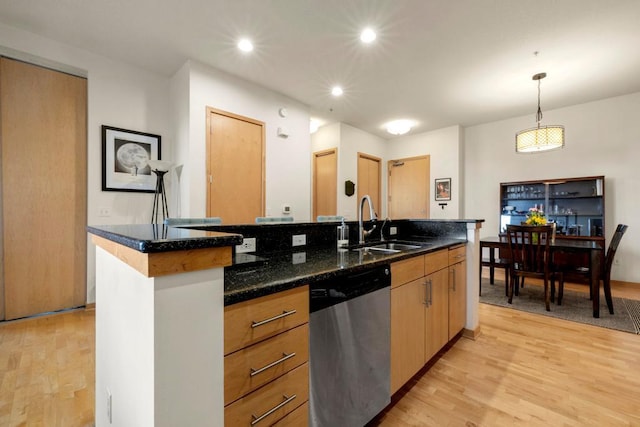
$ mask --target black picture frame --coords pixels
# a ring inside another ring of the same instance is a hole
[[[102,191],[109,191],[136,192],[154,193],[156,184],[156,178],[148,164],[148,160],[161,160],[161,136],[154,134],[124,129],[110,126],[102,125]]]
[[[434,192],[436,201],[451,201],[451,178],[439,178],[435,180]]]

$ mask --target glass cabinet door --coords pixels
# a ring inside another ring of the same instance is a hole
[[[526,220],[529,209],[536,208],[543,211],[548,221],[556,223],[557,231],[560,235],[577,236],[592,236],[603,237],[605,232],[604,227],[604,176],[506,183],[501,183],[501,196],[500,231],[504,233],[507,224],[520,224]]]

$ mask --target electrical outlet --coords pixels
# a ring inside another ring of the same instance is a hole
[[[99,207],[98,216],[101,217],[109,217],[111,216],[111,212],[110,208],[106,207],[101,207],[100,209]]]
[[[292,246],[299,246],[306,245],[306,235],[304,234],[300,234],[302,235],[293,235],[292,238]]]
[[[306,261],[306,252],[298,252],[300,253],[296,253],[292,254],[292,264],[298,264],[305,263]]]
[[[107,413],[107,417],[109,424],[112,424],[112,395],[109,389],[107,387],[106,391],[107,397],[106,407]]]
[[[244,238],[242,244],[236,246],[236,253],[242,253],[255,252],[256,250],[256,238]]]
[[[390,235],[396,235],[397,233],[397,227],[393,226],[391,227],[390,228]]]

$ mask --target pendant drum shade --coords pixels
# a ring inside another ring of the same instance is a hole
[[[541,126],[521,131],[516,134],[516,151],[520,153],[532,153],[550,150],[564,147],[564,126],[553,125],[551,126]]]
[[[542,118],[542,113],[540,105],[540,81],[546,77],[546,73],[537,73],[531,79],[538,81],[538,108],[536,116],[537,126],[533,128],[520,131],[516,133],[516,153],[534,153],[556,149],[564,147],[564,126],[557,125],[545,126],[540,125]]]

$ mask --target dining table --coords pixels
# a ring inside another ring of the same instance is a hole
[[[600,282],[604,250],[603,245],[600,241],[581,239],[557,237],[550,242],[550,250],[552,254],[557,253],[587,253],[589,262],[588,266],[590,273],[590,292],[593,305],[593,318],[600,318]],[[508,251],[508,243],[505,236],[490,236],[480,239],[480,281],[482,277],[482,258],[483,248],[489,248],[489,264],[493,265],[495,261],[495,249]],[[613,313],[612,301],[607,300],[607,305],[610,313]]]

